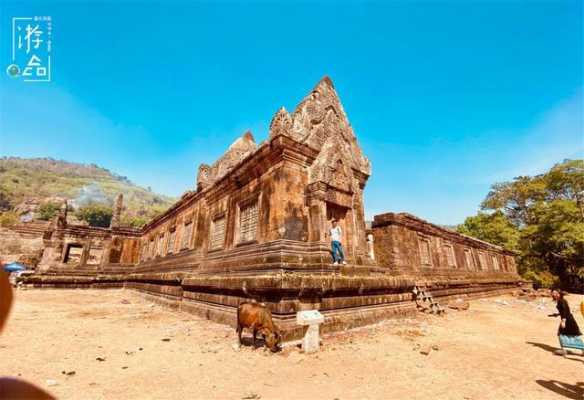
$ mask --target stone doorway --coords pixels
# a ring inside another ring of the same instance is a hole
[[[63,262],[70,265],[78,265],[80,264],[83,252],[83,245],[75,243],[67,244],[65,255],[63,261]]]
[[[349,217],[350,213],[348,208],[333,203],[327,202],[326,205],[326,217],[327,221],[326,232],[328,233],[332,225],[332,220],[336,219],[342,231],[342,239],[341,241],[346,261],[349,263],[353,256],[353,247],[352,222]]]

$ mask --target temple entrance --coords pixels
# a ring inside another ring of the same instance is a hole
[[[352,222],[348,217],[351,215],[348,208],[337,205],[333,203],[327,202],[326,205],[326,216],[327,222],[326,231],[328,232],[332,226],[332,220],[336,219],[342,231],[342,238],[341,242],[343,246],[344,254],[347,261],[353,258],[353,227]]]
[[[81,261],[82,253],[83,255],[83,246],[79,244],[75,243],[70,243],[72,244],[68,244],[66,250],[63,262],[67,264],[74,265],[79,265]]]

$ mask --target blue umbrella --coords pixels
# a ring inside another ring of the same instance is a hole
[[[27,268],[26,267],[18,263],[14,262],[4,266],[4,271],[7,272],[16,272],[23,271]]]

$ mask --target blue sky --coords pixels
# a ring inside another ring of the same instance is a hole
[[[281,105],[291,110],[324,74],[332,78],[364,152],[372,160],[373,172],[364,195],[367,217],[386,211],[406,211],[440,224],[454,224],[475,213],[491,184],[521,175],[539,173],[566,158],[583,157],[583,7],[581,1],[406,1],[379,3],[335,2],[308,3],[164,2],[127,1],[123,2],[4,1],[0,5],[0,60],[10,65],[11,17],[18,16],[51,15],[53,23],[53,80],[49,83],[28,83],[0,76],[0,155],[31,157],[46,156],[104,166],[158,192],[176,196],[193,187],[198,164],[214,162],[237,136],[251,128],[258,142],[266,138],[269,122]]]

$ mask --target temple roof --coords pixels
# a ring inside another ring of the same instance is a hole
[[[199,170],[197,178],[197,187],[202,189],[209,186],[232,170],[234,166],[256,150],[258,147],[251,132],[247,130],[242,136],[238,138],[231,144],[226,152],[214,163],[210,166],[206,164],[202,164],[199,166]]]
[[[368,177],[371,172],[370,162],[363,154],[330,77],[325,75],[298,105],[291,115],[283,106],[275,114],[270,125],[270,139],[280,135],[286,136],[319,152],[318,156],[311,167],[310,182],[322,181],[346,191],[353,191],[353,171],[357,171]],[[232,143],[224,155],[211,165],[200,164],[197,178],[197,189],[200,190],[210,186],[228,173],[240,162],[259,148],[249,130]]]
[[[325,75],[311,91],[298,105],[291,115],[282,107],[275,115],[270,126],[270,138],[282,133],[321,152],[312,169],[311,176],[312,181],[327,180],[324,176],[326,170],[338,168],[341,160],[347,176],[351,175],[349,168],[356,170],[367,176],[372,172],[369,160],[364,156],[331,79]]]

